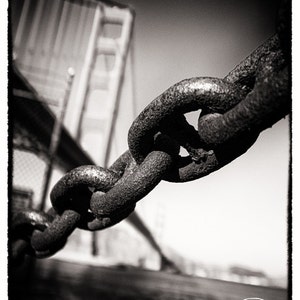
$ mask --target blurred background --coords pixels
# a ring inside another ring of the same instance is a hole
[[[132,122],[145,106],[169,87],[182,79],[200,76],[223,77],[256,48],[275,33],[275,22],[279,1],[209,1],[203,0],[129,1],[82,1],[12,0],[10,4],[10,28],[12,40],[12,94],[11,103],[13,130],[12,153],[12,190],[10,204],[13,213],[29,208],[46,209],[50,207],[49,193],[54,184],[68,171],[79,165],[92,164],[108,167],[127,149],[127,133]],[[37,291],[22,284],[25,274],[32,274],[34,280],[53,280],[54,274],[67,272],[73,279],[82,274],[83,266],[95,268],[101,272],[112,270],[136,275],[141,270],[158,271],[162,274],[178,273],[185,287],[194,284],[192,289],[200,285],[194,278],[209,280],[202,284],[210,291],[215,290],[219,281],[240,284],[243,289],[226,285],[230,299],[240,299],[248,287],[264,287],[261,298],[268,299],[267,293],[272,292],[273,299],[284,299],[287,285],[287,225],[289,145],[289,119],[285,118],[261,134],[255,144],[243,155],[217,172],[193,182],[177,184],[162,181],[153,191],[137,204],[136,210],[130,217],[113,227],[95,234],[76,229],[64,249],[49,259],[25,264],[10,287],[22,286],[21,291],[33,299]],[[207,292],[196,299],[225,299],[218,295]],[[195,127],[199,112],[186,114],[188,119]],[[70,292],[60,299],[78,299]],[[117,296],[106,295],[106,299],[125,299]],[[120,273],[104,274],[110,279]],[[163,276],[159,281],[176,280]],[[135,299],[132,294],[127,299]]]

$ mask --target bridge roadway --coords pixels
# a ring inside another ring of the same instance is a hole
[[[242,300],[248,297],[257,297],[267,300],[284,300],[288,299],[286,289],[265,287],[242,284],[211,279],[180,275],[163,272],[149,271],[128,267],[117,268],[99,267],[77,264],[51,259],[44,260],[27,260],[23,266],[10,268],[9,285],[9,299],[14,300],[80,300],[84,299],[89,300],[99,299],[108,300],[224,300]]]

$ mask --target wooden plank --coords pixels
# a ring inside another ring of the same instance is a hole
[[[257,297],[266,300],[287,300],[287,291],[284,289],[242,284],[218,280],[152,271],[129,267],[118,268],[98,267],[80,264],[69,263],[53,259],[35,261],[34,267],[23,271],[23,275],[14,271],[9,288],[11,299],[58,299],[62,300],[77,299],[106,299],[123,300],[127,299],[136,300],[154,300],[158,299],[179,300],[241,300],[249,297]],[[28,274],[32,275],[28,279]]]

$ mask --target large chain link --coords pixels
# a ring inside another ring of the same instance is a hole
[[[290,26],[279,26],[279,34],[272,37],[258,48],[223,79],[208,77],[199,77],[184,80],[172,86],[150,103],[138,116],[129,130],[128,137],[129,149],[108,169],[91,165],[78,167],[65,175],[53,188],[50,195],[53,208],[46,213],[35,211],[20,212],[13,219],[11,231],[13,258],[18,258],[26,253],[38,257],[46,257],[53,254],[64,246],[69,235],[77,228],[93,231],[109,227],[123,220],[134,210],[136,202],[144,197],[162,180],[177,182],[185,182],[198,179],[219,169],[247,151],[256,140],[260,132],[271,126],[290,112],[291,107],[289,58],[283,31]],[[201,109],[197,130],[186,121],[184,113]],[[186,158],[179,155],[180,146],[185,148],[189,154]]]

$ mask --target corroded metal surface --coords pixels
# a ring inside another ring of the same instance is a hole
[[[222,79],[205,77],[198,77],[184,80],[167,89],[164,93],[151,102],[140,114],[133,123],[129,130],[128,139],[129,149],[135,159],[138,163],[142,162],[147,154],[153,146],[153,137],[159,131],[164,132],[164,130],[168,131],[169,123],[176,122],[176,117],[185,113],[201,109],[207,112],[224,112],[233,107],[243,99],[249,90],[238,85],[226,81]]]
[[[33,235],[37,234],[41,234],[45,231],[51,226],[54,219],[57,213],[50,209],[48,213],[44,212],[32,210],[28,211],[23,211],[16,213],[13,217],[12,228],[11,226],[10,233],[12,239],[11,244],[12,242],[11,252],[12,258],[16,261],[22,261],[25,254],[29,254],[38,258],[43,258],[51,256],[65,246],[66,239],[59,239],[59,241],[53,244],[52,247],[46,247],[43,249],[38,249],[34,247]]]
[[[160,182],[162,177],[170,168],[173,162],[172,156],[165,152],[161,151],[152,151],[141,164],[141,165],[136,168],[134,172],[129,175],[119,184],[106,193],[96,192],[93,195],[91,199],[91,209],[96,217],[108,217],[113,218],[116,216],[130,205],[134,205],[138,201],[144,197]]]

